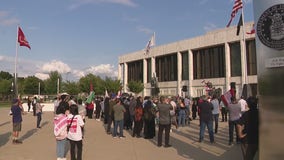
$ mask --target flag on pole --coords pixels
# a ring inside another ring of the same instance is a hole
[[[85,103],[90,104],[93,100],[95,97],[95,92],[93,91],[92,90],[87,98],[87,101],[86,99]]]
[[[238,37],[240,30],[241,26],[243,25],[242,15],[241,13],[237,27],[237,31],[236,34]]]
[[[231,17],[227,25],[227,27],[229,27],[233,19],[236,15],[239,9],[241,9],[243,7],[242,0],[235,0],[231,15]]]
[[[155,33],[154,33],[148,42],[145,49],[145,55],[148,55],[150,51],[151,47],[155,46]]]
[[[234,89],[231,89],[225,93],[222,95],[221,94],[221,99],[225,106],[228,106],[229,103],[230,105],[231,101],[231,97],[234,97],[235,96]]]
[[[107,89],[105,91],[105,97],[109,97],[109,95]]]
[[[253,24],[250,32],[246,32],[246,34],[254,34],[255,33],[255,29],[254,24]]]
[[[27,41],[25,36],[23,32],[19,26],[18,29],[18,42],[20,46],[24,46],[29,48],[30,50],[31,48],[28,41]]]

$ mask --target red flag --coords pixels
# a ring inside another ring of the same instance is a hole
[[[242,2],[242,0],[235,0],[231,15],[231,17],[227,25],[227,27],[229,27],[233,19],[237,13],[239,9],[241,9],[243,7]]]
[[[245,32],[248,34],[254,34],[255,32],[254,24],[253,23],[252,28],[250,32]]]
[[[228,106],[229,103],[230,105],[231,101],[231,97],[235,97],[235,90],[233,89],[231,89],[225,93],[222,95],[221,94],[221,99],[226,107],[227,106]]]
[[[30,50],[31,48],[28,41],[27,41],[23,32],[19,26],[18,28],[18,42],[20,46],[24,46],[29,48]]]

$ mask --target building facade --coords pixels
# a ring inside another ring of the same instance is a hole
[[[243,34],[241,29],[239,37],[236,34],[236,26],[226,28],[209,32],[201,36],[151,48],[150,52],[146,56],[143,50],[123,55],[119,57],[118,76],[122,83],[124,92],[128,92],[127,84],[131,81],[139,81],[144,83],[144,89],[141,95],[150,97],[153,86],[150,81],[155,77],[157,78],[160,95],[179,95],[183,96],[187,95],[193,97],[198,97],[206,94],[206,90],[204,82],[211,82],[215,88],[220,88],[223,93],[230,89],[230,84],[235,83],[237,94],[235,95],[240,96],[244,84],[250,84],[253,94],[256,95],[257,91],[257,72],[255,38],[255,34]],[[253,22],[245,24],[244,31],[248,32],[252,29]]]

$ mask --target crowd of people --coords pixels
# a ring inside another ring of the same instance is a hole
[[[143,97],[126,96],[118,97],[96,97],[89,103],[84,104],[82,99],[76,99],[75,97],[67,95],[60,95],[54,104],[54,132],[57,148],[57,160],[62,160],[66,159],[67,150],[65,146],[69,143],[71,160],[78,160],[82,159],[83,146],[82,141],[84,137],[84,125],[86,122],[85,118],[101,121],[105,124],[106,132],[114,138],[126,138],[123,131],[127,130],[131,133],[132,137],[148,139],[152,139],[157,136],[157,146],[161,147],[163,144],[162,138],[164,134],[164,147],[171,147],[170,140],[170,134],[173,125],[179,132],[179,128],[190,124],[190,121],[195,120],[198,116],[200,129],[199,134],[199,142],[203,143],[205,129],[207,126],[210,142],[215,144],[214,134],[218,134],[219,113],[222,115],[221,122],[226,122],[228,119],[229,129],[229,135],[228,144],[231,145],[234,141],[234,129],[236,133],[236,143],[241,143],[241,148],[243,152],[244,159],[252,159],[256,153],[258,148],[258,121],[257,98],[251,97],[245,101],[242,96],[238,102],[235,97],[231,97],[231,102],[227,106],[215,96],[204,96],[194,99],[173,96],[171,97],[160,96],[159,98]],[[13,119],[13,144],[19,144],[23,143],[18,138],[21,127],[22,118],[21,116],[22,108],[18,99],[14,99],[12,103],[11,112]],[[35,99],[35,114],[37,118],[36,128],[40,128],[41,115],[43,106]],[[156,127],[158,132],[156,135]]]

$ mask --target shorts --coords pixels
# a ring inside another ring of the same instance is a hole
[[[21,123],[21,122],[17,123],[13,123],[13,129],[14,133],[16,131],[21,131],[22,126]]]

